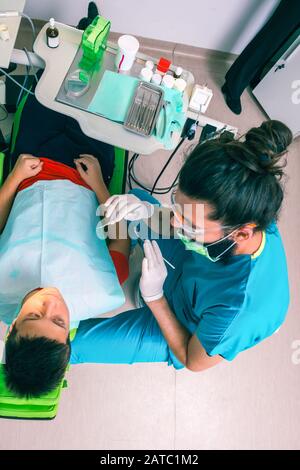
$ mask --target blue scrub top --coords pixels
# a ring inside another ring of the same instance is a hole
[[[219,261],[214,263],[205,257],[192,251],[186,251],[180,255],[177,250],[176,262],[178,267],[174,273],[169,272],[170,276],[166,283],[166,295],[171,306],[179,321],[192,333],[196,335],[209,355],[219,355],[228,360],[234,359],[237,354],[253,346],[274,333],[283,322],[287,313],[289,301],[289,294],[288,277],[285,253],[279,232],[273,223],[263,235],[263,241],[261,247],[255,255],[234,255],[226,265]],[[178,269],[181,263],[183,269]]]

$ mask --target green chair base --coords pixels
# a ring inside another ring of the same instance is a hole
[[[8,418],[35,419],[52,419],[56,417],[57,412],[62,389],[67,387],[67,381],[64,379],[56,389],[49,393],[38,398],[21,398],[17,397],[7,388],[5,383],[3,365],[0,363],[0,417]]]

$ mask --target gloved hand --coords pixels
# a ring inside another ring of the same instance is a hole
[[[132,194],[128,194],[124,195],[115,195],[111,197],[107,200],[103,206],[105,213],[105,217],[100,223],[102,227],[120,222],[123,219],[130,221],[134,221],[142,219],[152,217],[154,210],[154,206],[148,202],[142,201]]]
[[[156,241],[152,241],[146,240],[144,243],[144,252],[145,256],[143,260],[142,267],[142,273],[139,286],[140,287],[140,291],[145,302],[149,302],[160,299],[163,295],[163,285],[167,276],[167,269],[164,261],[159,247]]]

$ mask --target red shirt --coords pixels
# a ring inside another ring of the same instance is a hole
[[[77,170],[70,167],[62,163],[54,161],[50,159],[42,157],[38,159],[43,162],[43,166],[41,171],[35,176],[26,179],[22,181],[18,188],[18,192],[30,186],[36,182],[40,180],[67,180],[71,181],[76,184],[83,186],[88,189],[92,189],[87,184],[81,177]]]
[[[18,192],[30,186],[36,182],[42,180],[67,180],[91,190],[90,186],[83,180],[77,170],[70,167],[62,163],[43,157],[38,159],[44,162],[42,170],[35,176],[26,179],[18,186]],[[127,258],[124,254],[114,250],[109,250],[113,262],[115,266],[116,271],[120,284],[124,283],[127,279],[129,275],[129,266]]]

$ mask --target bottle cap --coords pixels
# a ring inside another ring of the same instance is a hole
[[[176,67],[175,74],[178,79],[181,75],[183,71],[182,67],[178,66],[180,67]]]
[[[145,81],[150,82],[151,78],[152,78],[153,74],[152,70],[148,69],[150,68],[144,67],[140,72],[140,78]]]
[[[157,70],[162,73],[166,73],[169,68],[171,64],[171,61],[162,57],[161,57],[159,61],[157,66]]]
[[[160,74],[156,73],[154,73],[152,77],[151,82],[157,85],[160,85],[162,80],[162,76]]]
[[[175,81],[174,77],[171,75],[165,75],[162,80],[162,85],[166,87],[167,88],[173,88],[174,83]]]
[[[151,70],[153,70],[154,66],[154,65],[153,61],[149,60],[147,60],[145,64],[145,67]]]
[[[51,27],[55,27],[55,22],[54,18],[50,18],[49,22]]]

